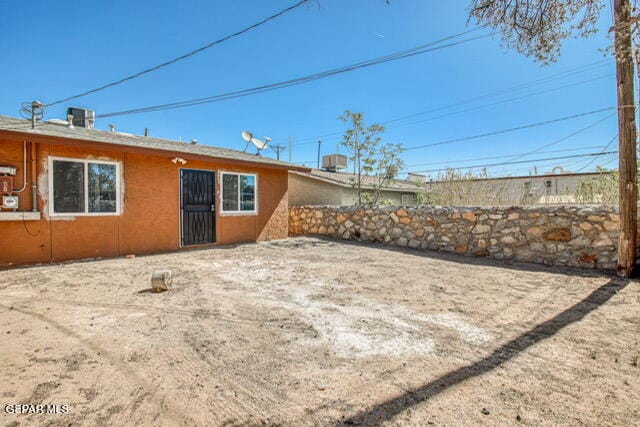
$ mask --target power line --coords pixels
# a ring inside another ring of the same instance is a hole
[[[544,149],[557,144],[565,141],[583,132],[596,126],[614,116],[618,113],[614,111],[614,113],[596,121],[566,136],[541,146],[535,149],[519,155],[517,155],[509,160],[517,160],[523,157],[539,152]]]
[[[610,155],[601,157],[597,156],[593,159],[580,159],[569,164],[567,167],[570,171],[572,167],[577,168],[574,173],[589,173],[589,171],[582,172],[585,165],[590,164],[593,160],[597,160],[599,157],[603,161],[609,162],[605,159],[610,159],[617,158],[618,153]],[[596,171],[591,171],[594,172]]]
[[[506,163],[537,153],[548,153],[554,151],[540,151],[558,143],[562,142],[575,136],[599,124],[616,115],[616,113],[614,113],[592,123],[587,126],[576,131],[564,137],[530,151],[513,156],[506,156],[510,158],[504,163]],[[600,151],[605,151],[611,145],[612,141],[603,147],[599,146],[593,147],[590,148],[599,148]],[[582,168],[577,171],[578,172],[582,171],[587,166],[594,162],[600,156],[596,156],[589,164]],[[570,163],[573,164],[579,164],[581,161]],[[520,168],[515,171],[521,170]],[[555,151],[561,151],[560,149]]]
[[[516,160],[542,151],[543,149],[567,140],[598,125],[599,124],[614,116],[617,113],[613,113],[586,126],[575,131],[568,135],[530,151],[514,155],[495,156],[462,160],[452,160],[424,163],[409,165],[402,171],[409,171],[409,168],[420,166],[435,164],[452,163],[458,163],[467,161],[486,160],[505,158],[509,159],[508,161]],[[615,107],[605,109],[562,118],[533,124],[534,125],[538,125],[550,123],[557,121],[566,120],[584,115],[593,114],[607,110],[615,109]],[[574,151],[581,148],[576,149],[571,149],[547,151],[543,153],[548,153],[568,151]],[[478,137],[485,136],[490,134],[503,133],[506,131],[497,131],[487,134],[476,135]],[[508,129],[514,131],[518,129],[532,127],[532,125],[524,125],[526,126]],[[598,148],[601,146],[593,146],[582,149],[594,148]],[[298,162],[295,164],[305,163],[307,162]],[[407,151],[408,149],[403,150]]]
[[[536,159],[515,161],[509,162],[503,162],[490,164],[474,165],[462,166],[454,168],[443,168],[427,170],[417,171],[412,171],[415,173],[422,173],[441,172],[454,169],[472,169],[492,167],[515,164],[529,163],[545,161],[556,160],[561,160],[566,159],[586,157],[593,156],[598,156],[610,154],[617,153],[617,151],[610,151],[608,152],[601,152],[582,154],[567,156],[562,156]]]
[[[600,161],[598,166],[603,166],[613,161],[617,160],[618,156],[618,152],[614,154],[606,156],[596,156],[592,161],[588,161],[587,164],[576,170],[576,173],[598,173],[597,171],[587,172],[582,172],[586,166],[590,164],[594,161],[599,159],[602,161]],[[580,163],[584,163],[585,160],[590,160],[588,159],[582,159],[582,162],[579,161],[575,164]]]
[[[301,165],[309,163],[315,163],[316,161],[316,159],[313,160],[303,161],[292,163],[295,164]]]
[[[486,35],[471,38],[427,49],[428,46],[436,45],[444,41],[452,39],[471,32],[477,30],[478,28],[473,29],[410,49],[370,60],[298,78],[243,90],[200,98],[127,110],[99,115],[96,117],[108,117],[120,115],[141,113],[193,106],[197,105],[242,97],[297,85],[343,73],[380,64],[434,51],[473,41],[477,39],[490,36]]]
[[[486,94],[473,97],[447,105],[420,112],[414,113],[401,117],[383,122],[381,124],[387,124],[430,113],[435,112],[481,100],[507,94],[511,92],[530,88],[530,87],[564,78],[568,76],[596,69],[606,65],[608,61],[598,61],[558,73],[549,76],[495,91]],[[560,88],[566,87],[562,85]]]
[[[214,41],[194,50],[162,63],[139,72],[93,89],[46,104],[45,107],[49,107],[55,105],[112,87],[152,72],[185,59],[210,48],[248,32],[269,22],[301,6],[310,0],[302,0],[297,3],[284,9],[279,12],[241,30]]]
[[[381,124],[387,124],[430,113],[435,112],[470,103],[480,100],[494,97],[529,88],[538,85],[565,78],[565,77],[594,70],[608,64],[608,60],[601,60],[570,69],[559,73],[552,74],[543,78],[533,80],[484,94],[465,99],[449,104],[410,114],[381,122]],[[342,135],[344,131],[336,131],[317,136],[301,138],[297,140],[298,144],[310,141],[314,142],[319,138],[325,138],[331,136]],[[562,86],[555,89],[564,88]],[[582,82],[583,84],[590,80]]]
[[[523,173],[522,171],[528,170],[529,176],[534,177],[538,176],[545,175],[545,172],[540,171],[541,169],[558,165],[557,160],[553,160],[545,162],[538,162],[532,165],[518,166],[520,167],[505,170],[501,170],[501,174],[508,176],[516,176]],[[564,165],[563,168],[568,168],[573,162]],[[531,171],[532,168],[539,172],[532,174]],[[581,159],[578,161],[582,161],[585,159]]]
[[[451,161],[434,162],[412,165],[402,171],[408,171],[410,167],[432,164],[451,163],[457,163],[465,161],[481,160],[485,160],[503,158],[509,158],[510,161],[515,160],[540,152],[544,149],[569,139],[596,126],[601,123],[616,115],[616,112],[589,124],[568,135],[530,151],[516,155],[498,156],[489,157],[485,158]],[[430,144],[425,146],[439,145],[443,143],[450,143],[464,141],[511,132],[518,130],[530,128],[558,122],[577,118],[617,108],[611,107],[609,108],[601,109],[588,112],[546,121],[521,126],[482,134],[452,140],[442,141],[438,143]],[[402,150],[407,151],[416,148],[422,148],[426,146],[417,147],[412,147]],[[573,150],[557,150],[554,152],[569,151]]]
[[[413,125],[435,120],[482,109],[493,106],[528,98],[534,96],[552,92],[566,88],[588,83],[611,76],[607,74],[608,75],[602,75],[594,78],[568,84],[523,95],[491,103],[455,111],[432,117],[412,122],[391,126],[385,126],[385,129],[394,128]],[[313,143],[313,141],[308,141],[304,142],[299,142],[295,145],[304,145]],[[342,135],[344,132],[336,132],[331,135]],[[394,122],[398,120],[389,120],[391,121],[382,122],[382,124]]]
[[[444,42],[478,30],[483,27],[477,27],[470,30],[449,36],[409,49],[397,52],[380,57],[341,67],[293,79],[232,92],[163,104],[102,114],[95,116],[100,118],[149,112],[186,107],[232,99],[302,84],[344,73],[381,64],[452,47],[490,36],[489,34],[472,37],[438,46],[436,46]]]
[[[560,86],[523,95],[506,99],[491,103],[447,113],[432,117],[415,121],[387,127],[385,128],[395,128],[418,124],[468,112],[475,111],[489,107],[520,100],[535,96],[552,92],[571,87],[580,85],[612,76],[608,75],[602,75],[594,78]]]
[[[545,121],[495,131],[464,137],[440,141],[428,144],[405,148],[404,151],[410,151],[430,147],[467,141],[502,134],[514,132],[520,130],[532,128],[560,122],[570,120],[611,110],[617,107],[609,107],[591,111]]]
[[[500,156],[495,156],[478,158],[474,158],[458,160],[454,160],[436,161],[432,162],[422,163],[407,165],[407,168],[411,168],[419,166],[424,166],[442,164],[447,164],[483,160],[490,160],[510,158],[515,155],[502,155]],[[591,146],[574,148],[554,150],[545,151],[539,152],[545,154],[565,152],[587,150],[595,149],[597,148],[603,150],[601,145]],[[528,154],[527,152],[522,154]]]
[[[471,161],[490,160],[508,158],[512,157],[514,155],[505,155],[501,156],[496,156],[448,161],[440,161],[423,163],[408,165],[407,168],[401,170],[400,172],[408,172],[417,173],[428,172],[426,171],[415,171],[409,169],[419,166],[423,166],[443,164],[458,163]],[[600,145],[574,148],[555,150],[543,151],[539,154],[547,154],[577,151],[593,149],[597,148],[601,151],[605,151],[611,144],[607,144],[604,148]],[[451,167],[439,169],[439,170],[462,169],[466,169],[470,166],[460,166],[458,167]],[[294,164],[307,164],[314,163],[316,159],[304,161],[294,162]],[[496,163],[497,166],[511,164],[508,160],[507,162]],[[555,156],[548,159],[551,160],[556,160]],[[530,160],[531,163],[539,160]],[[516,163],[528,163],[524,161]],[[587,156],[593,155],[591,152]],[[484,166],[476,166],[479,167],[486,167]]]
[[[611,139],[602,149],[602,151],[604,151],[615,141],[618,136],[617,132]],[[584,166],[577,171],[579,172],[585,169],[598,160],[599,156],[597,157],[596,157]]]

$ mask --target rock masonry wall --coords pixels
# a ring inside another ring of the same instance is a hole
[[[369,208],[337,206],[301,206],[289,208],[289,235],[321,235],[350,240],[376,242],[418,249],[442,251],[507,260],[562,266],[605,269],[615,269],[619,222],[617,210],[613,208],[569,206],[557,207],[504,207],[480,208],[424,206],[416,207],[381,207]]]

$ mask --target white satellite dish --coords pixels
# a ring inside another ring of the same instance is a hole
[[[267,142],[260,140],[257,138],[253,137],[252,139],[251,137],[251,142],[255,145],[258,150],[264,150],[266,147],[267,149]]]
[[[268,144],[271,140],[271,138],[265,137],[265,141],[263,141],[255,137],[254,137],[252,133],[247,131],[243,131],[242,136],[243,140],[247,142],[244,151],[246,151],[248,146],[249,142],[253,143],[257,149],[256,155],[259,155],[262,150],[266,149]]]

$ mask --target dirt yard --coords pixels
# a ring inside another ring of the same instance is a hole
[[[494,263],[484,260],[299,237],[283,241],[141,257],[24,268],[0,272],[0,397],[3,425],[274,425],[389,424],[412,425],[640,425],[640,285],[593,273]],[[6,404],[69,404],[67,414],[6,414]],[[176,274],[172,290],[158,295],[147,291],[152,270],[170,267]]]

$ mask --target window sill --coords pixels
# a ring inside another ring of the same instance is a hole
[[[220,212],[220,216],[257,216],[258,214],[258,212],[245,212],[239,211],[237,212]]]
[[[63,218],[61,219],[72,217],[108,217],[119,216],[119,213],[51,213],[49,216],[52,218]]]
[[[41,212],[25,211],[2,211],[0,214],[0,221],[37,221],[41,219]]]

